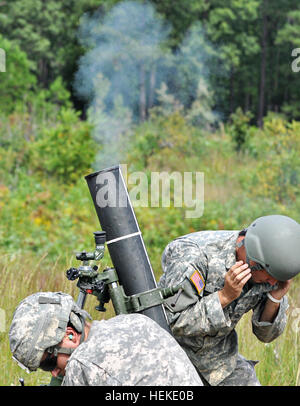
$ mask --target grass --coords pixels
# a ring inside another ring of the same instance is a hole
[[[288,293],[289,304],[289,308],[287,312],[287,324],[283,334],[271,343],[263,343],[258,340],[252,332],[251,325],[251,312],[247,313],[238,324],[237,331],[239,338],[239,352],[248,359],[260,361],[255,367],[258,378],[262,385],[271,386],[300,386],[300,342],[299,338],[300,324],[300,305],[299,290],[300,280],[298,276],[294,281]]]

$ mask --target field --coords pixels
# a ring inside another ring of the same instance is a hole
[[[0,309],[6,320],[1,319],[0,345],[1,385],[19,385],[19,378],[23,377],[26,385],[40,385],[49,383],[49,374],[41,371],[28,375],[12,361],[8,340],[8,332],[14,309],[23,298],[36,291],[62,291],[77,297],[76,282],[67,281],[65,271],[72,266],[78,266],[74,253],[83,250],[92,251],[94,247],[93,232],[100,228],[84,177],[96,169],[92,167],[94,157],[86,155],[78,167],[72,166],[73,154],[87,143],[87,149],[91,150],[89,130],[69,113],[47,127],[47,138],[43,138],[44,127],[40,127],[41,134],[22,144],[25,124],[30,125],[21,115],[15,122],[11,121],[2,131],[9,129],[12,134],[9,145],[0,149],[1,160],[0,173]],[[300,156],[298,123],[289,124],[280,118],[272,118],[266,122],[264,132],[248,126],[246,130],[248,137],[241,152],[236,152],[233,127],[221,128],[213,133],[205,133],[187,125],[180,113],[163,118],[156,118],[136,128],[130,139],[125,162],[130,162],[128,169],[130,174],[142,171],[148,178],[154,170],[180,173],[200,171],[204,173],[204,213],[198,218],[187,219],[185,215],[185,207],[136,207],[135,211],[157,281],[161,275],[160,259],[164,248],[173,238],[196,230],[241,229],[255,218],[265,214],[277,213],[289,215],[299,221],[298,161]],[[288,294],[290,306],[288,313],[288,324],[282,336],[270,344],[259,343],[251,331],[250,314],[245,315],[238,325],[240,351],[246,358],[260,361],[256,369],[262,385],[291,386],[300,385],[300,344],[299,340],[300,316],[300,278],[296,277]],[[97,304],[95,297],[88,297],[87,309],[94,319],[109,318],[115,315],[110,304],[106,313],[99,313],[94,308]],[[73,142],[73,149],[61,148],[57,157],[57,144],[63,136],[66,143]],[[103,261],[103,266],[111,264],[107,251]],[[268,171],[267,162],[272,169]]]

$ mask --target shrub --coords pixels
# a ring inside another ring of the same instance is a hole
[[[231,114],[228,127],[227,125],[227,130],[231,137],[235,145],[236,151],[241,151],[245,143],[250,129],[249,124],[252,117],[252,114],[249,112],[244,113],[240,106],[235,112]]]
[[[81,121],[78,113],[71,109],[62,108],[57,118],[57,124],[50,128],[45,128],[37,141],[31,144],[30,153],[30,159],[34,170],[43,175],[54,177],[64,183],[72,183],[89,171],[90,171],[95,158],[98,146],[94,141],[91,135],[91,126],[86,122]]]
[[[265,120],[263,131],[257,130],[248,141],[247,146],[249,153],[255,158],[256,164],[252,167],[247,169],[241,175],[244,179],[248,179],[249,193],[254,196],[262,196],[280,204],[287,204],[295,202],[296,199],[300,197],[299,191],[300,171],[300,123],[295,121],[289,122],[280,117],[272,117]]]

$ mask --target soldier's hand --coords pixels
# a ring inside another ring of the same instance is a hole
[[[276,299],[279,300],[286,294],[290,287],[292,280],[288,280],[284,282],[277,281],[277,289],[274,290],[269,293]]]
[[[225,281],[224,288],[219,291],[219,296],[220,302],[223,308],[233,301],[239,297],[241,293],[244,286],[251,277],[251,271],[247,263],[243,263],[243,261],[238,261],[232,266],[225,276]]]

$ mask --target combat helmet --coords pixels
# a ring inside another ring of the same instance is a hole
[[[250,259],[261,265],[271,276],[279,281],[286,281],[297,275],[300,271],[300,224],[291,218],[283,215],[269,215],[260,217],[253,221],[247,229],[244,241],[248,264]]]
[[[29,372],[34,371],[40,366],[42,357],[46,349],[55,348],[63,339],[69,322],[81,334],[84,330],[85,319],[90,317],[88,313],[78,307],[71,296],[62,292],[40,292],[31,295],[20,302],[15,311],[9,333],[10,348],[14,359],[18,364]],[[65,349],[60,349],[56,352],[62,352],[67,353]]]

